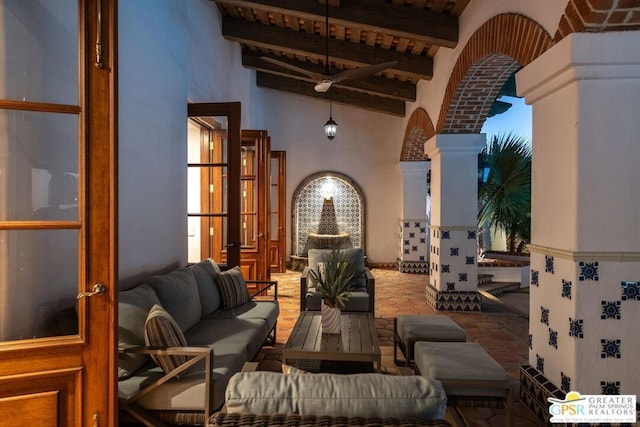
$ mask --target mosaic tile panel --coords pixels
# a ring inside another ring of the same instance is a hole
[[[564,255],[548,254],[541,251],[531,253],[531,276],[530,299],[532,320],[529,325],[529,369],[542,376],[545,389],[551,384],[560,391],[577,390],[584,394],[599,394],[604,391],[625,394],[633,394],[640,383],[638,379],[629,373],[636,372],[637,364],[630,348],[636,346],[639,339],[632,331],[637,330],[636,306],[640,296],[640,263],[632,260],[581,260]],[[529,394],[530,407],[546,410],[548,406],[544,400],[535,404]],[[584,355],[576,359],[572,358],[574,354]]]
[[[405,262],[410,261],[416,263],[424,263],[428,266],[429,255],[428,252],[428,228],[426,220],[401,220],[400,225],[401,251],[399,258],[401,262]],[[433,246],[430,250],[433,251]]]
[[[350,182],[337,176],[323,176],[309,181],[299,191],[293,205],[296,235],[294,239],[295,247],[292,251],[299,256],[306,256],[306,250],[307,237],[309,233],[317,233],[325,197],[329,195],[333,197],[336,217],[340,233],[349,233],[353,247],[362,247],[364,203],[355,187]]]
[[[460,292],[476,292],[478,284],[477,249],[477,241],[468,239],[469,231],[463,228],[448,230],[433,226],[430,233],[431,237],[430,256],[430,285],[440,291],[449,291],[453,288]]]
[[[459,311],[478,312],[482,311],[482,296],[479,292],[439,291],[434,287],[430,285],[426,285],[426,300],[429,305],[440,311]],[[451,286],[455,287],[455,283],[451,283],[447,283],[447,287]]]

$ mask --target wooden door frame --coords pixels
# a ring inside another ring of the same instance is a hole
[[[286,201],[286,151],[271,151],[271,158],[277,159],[278,165],[278,218],[279,230],[271,230],[272,236],[277,233],[278,239],[277,243],[279,256],[277,272],[282,273],[286,271]],[[274,240],[270,239],[270,251],[273,244]]]
[[[227,116],[228,147],[237,147],[237,149],[229,149],[227,155],[228,169],[227,167],[228,178],[227,201],[229,214],[227,218],[227,248],[226,263],[228,267],[240,266],[240,240],[241,224],[239,215],[241,203],[240,194],[241,188],[240,171],[241,153],[240,149],[241,143],[240,129],[241,111],[241,102],[229,102],[227,103],[188,103],[188,117],[207,116]]]

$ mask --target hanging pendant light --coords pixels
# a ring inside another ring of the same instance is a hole
[[[338,124],[333,120],[332,115],[332,102],[331,98],[329,99],[330,103],[330,115],[329,119],[324,125],[324,129],[326,137],[330,140],[334,139],[336,135],[337,129]]]

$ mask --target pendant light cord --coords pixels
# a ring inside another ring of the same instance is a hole
[[[325,56],[325,68],[326,74],[330,74],[329,55],[329,0],[325,0],[325,51],[326,55]]]

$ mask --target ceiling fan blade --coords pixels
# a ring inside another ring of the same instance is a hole
[[[397,65],[397,61],[392,61],[390,62],[375,64],[358,68],[348,69],[332,76],[331,79],[334,83],[339,82],[343,80],[353,80],[363,78],[376,73],[395,66]]]
[[[310,71],[296,66],[283,61],[278,60],[267,56],[262,56],[261,59],[265,61],[281,67],[304,75],[320,83],[325,77],[321,74]]]
[[[316,92],[320,92],[323,93],[328,91],[331,87],[334,81],[330,80],[326,80],[326,79],[316,84],[314,88]]]

